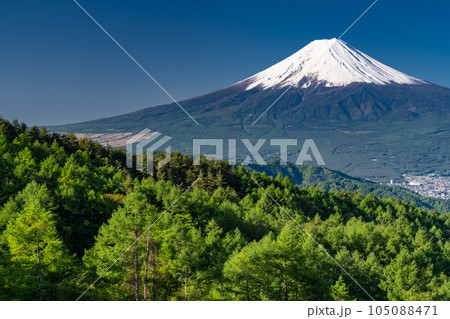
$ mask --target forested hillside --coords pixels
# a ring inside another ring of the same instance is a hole
[[[391,186],[380,184],[363,179],[350,176],[338,171],[333,170],[320,166],[308,164],[296,165],[292,163],[288,163],[280,166],[279,161],[272,160],[263,166],[259,165],[250,164],[249,168],[254,171],[262,173],[263,172],[275,177],[279,174],[289,177],[293,182],[301,187],[308,187],[313,186],[328,191],[347,191],[352,192],[356,191],[364,195],[372,194],[377,197],[384,198],[388,198],[405,199],[419,207],[427,209],[435,210],[439,213],[450,213],[450,202],[447,200],[425,197],[403,188],[396,186]]]
[[[322,248],[338,261],[375,300],[450,300],[450,270],[449,213],[438,214],[397,199],[382,199],[353,192],[329,192],[315,188],[300,188],[283,176],[273,177],[229,166],[225,161],[212,162],[203,158],[199,166],[192,165],[192,157],[173,152],[171,162],[156,172],[155,177],[144,176],[124,168],[125,155],[122,150],[105,148],[86,139],[78,140],[72,135],[49,134],[43,129],[28,129],[25,125],[0,119],[0,300],[75,300],[101,275],[108,270],[83,296],[83,300],[370,300],[369,296],[338,267]],[[324,247],[319,247],[296,223],[298,223]]]

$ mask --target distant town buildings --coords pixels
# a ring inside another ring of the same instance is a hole
[[[402,181],[398,181],[391,179],[388,185],[393,185],[402,187],[417,193],[423,196],[428,197],[450,200],[450,176],[437,176],[434,174],[430,174],[426,176],[419,176],[405,175],[403,176],[404,180]]]

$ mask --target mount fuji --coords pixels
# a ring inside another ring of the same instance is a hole
[[[314,84],[322,84],[328,87],[346,86],[352,83],[369,83],[382,85],[393,84],[408,84],[415,85],[425,84],[425,81],[414,78],[389,67],[379,62],[347,44],[341,40],[333,39],[329,40],[316,40],[289,57],[273,66],[243,81],[251,84],[247,88],[247,90],[259,86],[265,89],[274,87],[295,86],[300,85],[301,88],[307,88]]]
[[[90,134],[112,144],[125,142],[116,136],[126,136],[146,128],[179,138],[178,149],[189,152],[192,138],[275,138],[300,137],[313,138],[320,143],[319,147],[325,154],[327,166],[361,177],[376,179],[390,177],[413,171],[417,173],[436,172],[448,173],[449,161],[449,131],[450,89],[407,75],[378,61],[341,40],[332,39],[314,41],[282,61],[254,75],[223,89],[179,102],[201,125],[196,125],[175,103],[153,107],[122,115],[81,123],[50,127],[52,131]]]

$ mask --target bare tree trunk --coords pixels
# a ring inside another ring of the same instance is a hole
[[[39,241],[39,233],[37,233],[37,244],[36,249],[38,268],[39,287],[39,300],[41,301],[43,300],[43,296],[42,279],[42,273],[40,260]]]
[[[148,272],[149,264],[150,246],[150,228],[147,233],[146,252],[145,266],[144,281],[144,301],[147,301],[148,287]]]
[[[156,299],[156,274],[157,270],[156,259],[156,251],[155,242],[152,238],[151,242],[152,260],[152,281],[151,292],[152,300],[155,301]]]
[[[135,283],[136,281],[135,288],[136,286],[135,295],[135,300],[138,301],[139,301],[139,269],[138,250],[138,241],[137,243],[138,233],[136,228],[135,233],[136,246],[135,249]]]
[[[287,273],[286,275],[287,269],[287,262],[285,257],[284,259],[284,289],[285,297],[285,301],[288,301],[288,292],[287,277]]]
[[[186,302],[188,297],[187,290],[187,277],[184,278],[184,284],[185,296],[185,300]]]
[[[246,287],[247,301],[251,300],[250,299],[249,294],[249,286],[248,277],[246,277]]]

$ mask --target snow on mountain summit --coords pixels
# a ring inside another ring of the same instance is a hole
[[[297,52],[287,58],[267,69],[243,81],[248,85],[247,90],[257,87],[270,88],[275,86],[282,87],[291,85],[296,86],[300,84],[304,89],[314,83],[321,83],[328,87],[345,86],[352,83],[371,83],[381,85],[385,85],[394,83],[401,84],[424,84],[428,82],[414,78],[381,63],[353,47],[340,40],[332,39],[330,40],[317,40],[312,42]]]

